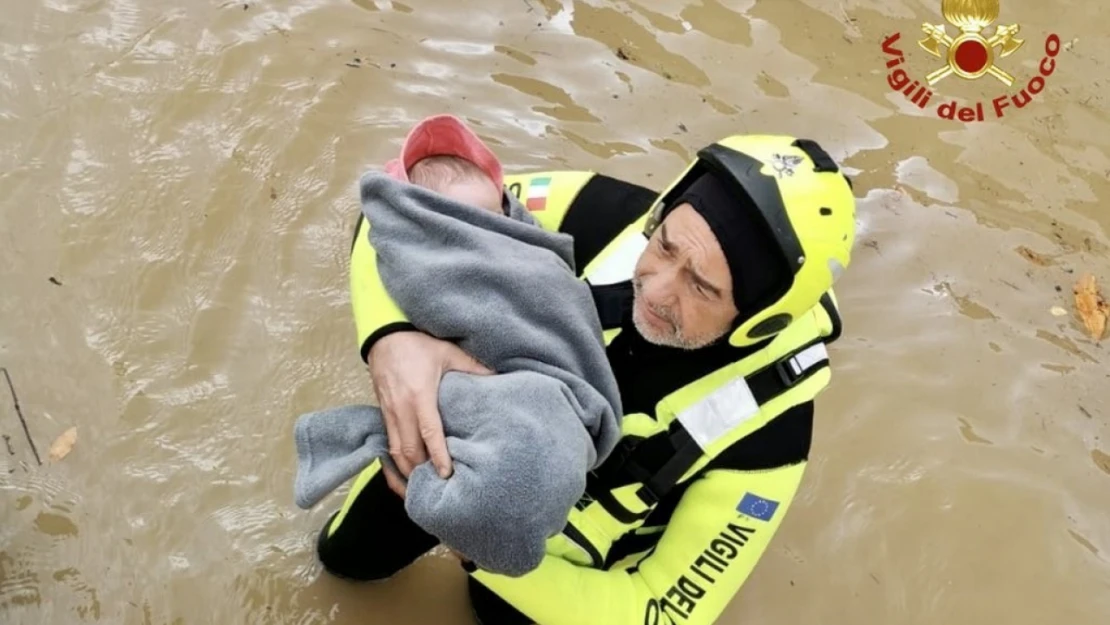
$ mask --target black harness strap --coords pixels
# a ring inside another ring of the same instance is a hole
[[[837,340],[842,335],[842,321],[836,306],[834,304],[830,295],[827,291],[820,299],[820,303],[831,321],[832,329],[831,334],[823,340],[827,343],[831,343]]]
[[[626,524],[630,524],[647,517],[650,511],[646,511],[638,513],[630,511],[615,498],[608,489],[603,488],[593,495],[596,502],[602,506],[608,513],[622,523]]]
[[[594,568],[599,568],[603,565],[604,561],[600,553],[594,545],[574,525],[568,522],[564,528],[563,533],[570,541],[584,550],[590,558]]]
[[[679,426],[671,432],[668,437],[676,451],[650,479],[637,491],[637,495],[649,506],[654,506],[678,482],[681,477],[701,456],[703,452],[685,428]]]

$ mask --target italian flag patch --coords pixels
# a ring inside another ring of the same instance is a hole
[[[525,203],[526,208],[530,211],[541,211],[545,209],[550,186],[550,178],[544,177],[534,179],[530,182]]]

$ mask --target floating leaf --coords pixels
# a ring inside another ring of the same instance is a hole
[[[1021,256],[1033,263],[1042,266],[1049,266],[1055,263],[1047,257],[1032,250],[1025,246],[1019,246],[1015,249]]]
[[[49,456],[52,461],[59,461],[69,454],[77,440],[77,430],[75,426],[69,428],[58,437],[52,444],[49,450]]]
[[[1050,309],[1050,313],[1054,316],[1060,317],[1061,316],[1065,316],[1068,314],[1067,310],[1062,307],[1058,306],[1054,306]]]
[[[1110,307],[1100,294],[1094,276],[1090,274],[1084,274],[1074,287],[1076,309],[1088,332],[1095,341],[1100,341],[1105,332],[1110,314]]]

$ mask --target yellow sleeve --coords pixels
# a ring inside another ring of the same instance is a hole
[[[804,463],[768,471],[751,473],[728,470],[712,470],[688,488],[656,547],[639,564],[628,569],[601,570],[580,566],[555,556],[548,556],[536,570],[516,578],[475,570],[470,575],[540,625],[713,625],[753,570],[781,524],[804,473]]]
[[[387,292],[378,273],[376,261],[376,254],[369,242],[369,221],[364,217],[360,217],[350,257],[350,271],[349,275],[351,300],[359,347],[362,358],[365,362],[373,342],[392,331],[407,329],[415,329]]]

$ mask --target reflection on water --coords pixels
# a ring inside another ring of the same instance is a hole
[[[667,183],[702,144],[735,132],[780,132],[820,139],[855,175],[860,201],[856,261],[839,290],[847,333],[835,346],[835,384],[821,400],[814,456],[802,492],[782,533],[721,622],[1103,623],[1110,612],[1110,527],[1104,501],[1110,478],[1110,358],[1073,315],[1054,316],[1054,305],[1072,311],[1071,286],[1086,271],[1110,288],[1110,121],[1106,112],[1106,40],[1094,4],[1006,5],[1004,10],[1033,44],[1055,31],[1067,42],[1049,86],[1031,105],[994,123],[960,125],[922,112],[889,89],[879,42],[895,30],[916,37],[922,21],[940,22],[938,7],[902,2],[799,0],[790,2],[501,0],[495,3],[262,1],[178,4],[124,0],[43,0],[11,3],[0,23],[0,291],[0,366],[8,367],[39,450],[74,424],[79,442],[63,461],[36,466],[5,388],[0,390],[0,612],[5,623],[469,623],[463,575],[442,553],[433,552],[388,585],[358,586],[322,576],[313,558],[314,534],[337,499],[308,514],[292,505],[292,419],[307,409],[366,398],[346,297],[346,262],[358,174],[392,156],[411,122],[444,111],[468,119],[513,169],[589,168],[658,187]],[[936,86],[937,97],[983,99],[994,85],[947,81]],[[1036,51],[1007,58],[1009,72],[1026,76],[1036,70]]]

